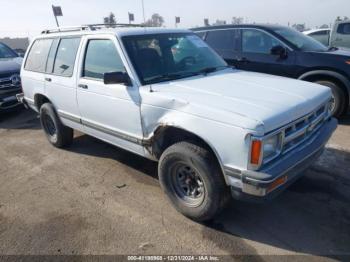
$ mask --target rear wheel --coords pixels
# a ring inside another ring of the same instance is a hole
[[[319,81],[315,81],[315,83],[326,86],[330,88],[331,88],[332,94],[332,113],[335,117],[339,117],[345,112],[346,104],[345,106],[346,100],[345,94],[344,92],[339,85],[332,81],[328,80],[317,80]]]
[[[171,146],[163,153],[159,162],[159,178],[161,186],[171,202],[179,212],[192,219],[198,221],[206,221],[211,219],[221,211],[230,198],[229,190],[225,183],[222,173],[217,164],[215,159],[209,151],[203,147],[187,142],[181,142]]]
[[[70,128],[63,125],[57,115],[51,103],[46,103],[41,106],[40,111],[40,119],[42,127],[50,143],[56,147],[61,148],[69,146],[73,140],[73,129]]]

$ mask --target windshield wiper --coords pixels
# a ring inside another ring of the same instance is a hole
[[[209,67],[202,69],[197,73],[202,74],[206,75],[210,73],[215,72],[221,69],[232,68],[231,66],[227,65],[223,66],[211,67]]]
[[[207,75],[209,73],[214,72],[218,70],[228,68],[232,68],[232,66],[226,65],[225,66],[209,67],[203,69],[199,71],[193,72],[174,73],[168,74],[156,75],[158,76],[151,77],[144,81],[148,84],[165,81],[175,80],[178,79],[185,78],[198,75],[203,74]]]
[[[165,81],[174,80],[182,78],[194,76],[199,74],[194,72],[189,72],[187,73],[180,73],[164,74],[152,77],[147,79],[146,82],[149,83],[157,82],[161,81]]]

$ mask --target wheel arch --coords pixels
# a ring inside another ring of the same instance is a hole
[[[299,80],[310,81],[310,82],[318,79],[321,80],[332,80],[338,83],[339,87],[342,88],[346,95],[346,103],[348,108],[350,104],[349,96],[350,98],[350,81],[347,77],[340,73],[335,71],[329,70],[311,70],[313,71],[308,71],[304,73],[298,77]]]
[[[34,95],[34,105],[38,112],[40,111],[41,106],[45,103],[51,103],[50,99],[46,96],[40,93],[38,93]]]
[[[182,141],[189,141],[202,146],[210,152],[211,152],[224,176],[224,170],[222,162],[218,153],[213,145],[206,139],[185,128],[179,126],[171,125],[159,125],[154,131],[152,136],[149,140],[149,147],[153,155],[157,159],[159,159],[161,155],[167,148],[176,143]]]

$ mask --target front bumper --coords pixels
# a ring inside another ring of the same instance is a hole
[[[305,170],[322,154],[326,144],[337,127],[337,119],[331,118],[324,123],[324,124],[312,137],[303,144],[293,150],[280,158],[278,161],[259,171],[239,170],[233,169],[229,167],[225,167],[225,173],[227,180],[231,186],[232,196],[237,199],[250,200],[254,200],[269,199],[274,197],[286,188],[302,175]]]
[[[14,94],[7,97],[4,97],[0,99],[0,112],[7,112],[15,109],[21,106],[21,104],[17,99],[16,94]]]

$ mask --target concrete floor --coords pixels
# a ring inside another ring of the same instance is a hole
[[[34,255],[53,254],[178,254],[253,255],[258,260],[263,259],[262,255],[303,254],[314,256],[317,261],[321,258],[326,260],[339,258],[338,256],[350,253],[350,120],[343,120],[330,142],[326,151],[318,162],[307,172],[305,176],[272,202],[265,204],[250,204],[232,201],[229,207],[214,221],[208,224],[196,223],[182,216],[173,209],[160,189],[157,178],[157,167],[155,163],[104,143],[86,135],[76,134],[73,146],[66,150],[60,150],[53,147],[47,142],[36,116],[32,111],[24,110],[16,114],[11,114],[0,119],[0,254],[30,254]]]

